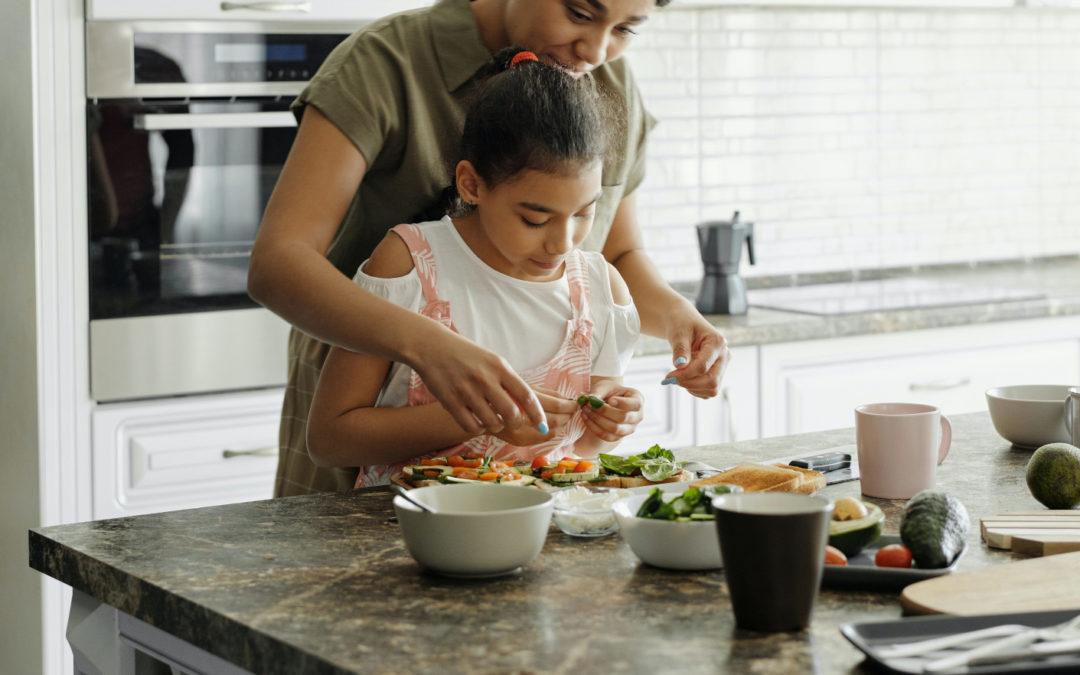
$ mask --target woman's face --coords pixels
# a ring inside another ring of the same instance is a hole
[[[463,187],[459,168],[459,192],[476,206],[474,215],[481,234],[480,241],[470,241],[476,248],[475,252],[491,267],[512,277],[532,281],[545,281],[559,278],[566,258],[585,238],[592,226],[596,202],[601,194],[602,165],[598,161],[583,167],[577,167],[565,174],[527,170],[488,189],[472,171],[469,187]]]
[[[522,46],[534,52],[546,62],[562,66],[577,77],[617,57],[624,51],[656,5],[656,0],[506,0],[506,29],[510,44]]]

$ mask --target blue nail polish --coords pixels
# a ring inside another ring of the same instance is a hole
[[[679,381],[674,377],[670,377],[663,380],[662,380],[661,384],[664,385],[668,385],[675,384]]]
[[[681,357],[676,358],[674,362],[674,366],[679,366],[684,365],[688,363],[688,359],[684,356],[679,356]]]
[[[542,422],[537,427],[538,431],[542,434],[548,434],[549,428],[546,422]]]

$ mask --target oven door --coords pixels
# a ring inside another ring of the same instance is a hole
[[[89,103],[87,115],[92,389],[98,401],[276,385],[284,382],[285,324],[258,307],[246,294],[246,279],[252,246],[264,210],[294,138],[297,126],[285,100],[159,101],[106,100]]]

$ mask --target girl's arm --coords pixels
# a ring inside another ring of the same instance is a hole
[[[253,298],[307,334],[346,349],[374,354],[388,361],[404,363],[416,370],[461,427],[475,433],[501,426],[497,413],[512,426],[522,422],[520,410],[535,426],[545,419],[539,403],[526,383],[496,355],[430,321],[360,289],[331,265],[325,256],[367,169],[367,161],[345,135],[311,104],[306,109],[295,140],[268,205],[253,248],[247,288]]]
[[[327,357],[310,410],[308,426],[308,450],[314,462],[326,466],[349,466],[382,465],[406,460],[464,442],[474,436],[461,428],[440,404],[398,407],[373,407],[391,368],[391,362],[377,355],[355,353],[334,346]],[[408,248],[395,234],[388,234],[375,250],[363,271],[372,277],[391,278],[407,275],[413,266]]]

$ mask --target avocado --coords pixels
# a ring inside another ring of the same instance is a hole
[[[1026,482],[1034,498],[1049,509],[1072,509],[1080,504],[1080,449],[1067,443],[1052,443],[1038,448],[1029,460],[1026,470]]]
[[[870,503],[862,502],[868,514],[860,518],[845,520],[830,520],[828,544],[838,549],[849,557],[856,555],[866,547],[876,541],[881,535],[884,514],[878,506]]]
[[[959,500],[942,492],[930,490],[923,490],[910,499],[906,505],[901,519],[900,534],[903,542],[912,552],[916,567],[923,568],[941,568],[949,566],[963,550],[970,526],[968,511]]]

